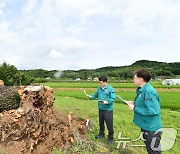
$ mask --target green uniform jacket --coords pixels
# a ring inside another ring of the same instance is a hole
[[[162,128],[162,125],[160,113],[160,99],[156,91],[151,85],[150,83],[146,83],[142,88],[138,88],[136,92],[137,92],[137,95],[134,102],[135,107],[134,110],[134,118],[133,122],[139,127],[145,130],[150,131],[157,131],[157,130]]]
[[[109,85],[107,84],[103,89],[100,85],[98,88],[96,92],[91,98],[92,100],[98,98],[98,100],[102,100],[106,101],[109,103],[107,104],[103,104],[99,101],[98,104],[98,108],[102,110],[107,110],[112,111],[114,108],[114,103],[116,96],[114,88],[113,88]]]

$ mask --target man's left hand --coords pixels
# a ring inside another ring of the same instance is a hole
[[[102,104],[108,104],[108,102],[107,101],[103,101]]]

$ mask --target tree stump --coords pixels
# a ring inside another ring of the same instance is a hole
[[[20,98],[20,94],[19,96],[18,91],[19,87],[14,87],[0,86],[0,112],[7,110],[7,111],[9,110],[18,108],[20,105],[21,100]]]

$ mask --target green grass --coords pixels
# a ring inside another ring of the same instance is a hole
[[[90,140],[94,142],[100,142],[100,140],[96,141],[94,137],[98,132],[99,127],[98,126],[98,114],[97,103],[90,100],[85,100],[72,97],[69,97],[61,96],[59,92],[56,92],[56,96],[55,109],[60,111],[63,114],[67,116],[67,115],[69,111],[73,111],[74,115],[78,116],[84,119],[91,117],[92,121],[93,121],[95,126],[92,132],[91,132],[87,134]],[[122,132],[123,133],[123,137],[130,137],[131,141],[139,137],[140,133],[140,129],[134,125],[132,121],[133,119],[133,112],[129,111],[128,107],[124,104],[117,103],[115,104],[114,115],[114,122],[115,136],[115,140],[119,141],[118,140],[117,138],[118,132]],[[169,109],[162,109],[161,111],[162,115],[163,127],[176,128],[179,132],[180,130],[180,121],[177,119],[180,119],[180,115],[178,111],[172,111]],[[113,149],[113,153],[138,153],[145,154],[146,152],[145,148],[141,147],[138,147],[134,148],[130,146],[126,149],[122,149],[122,148],[118,150],[116,149],[117,143],[115,143],[109,147]],[[175,144],[171,150],[167,151],[164,152],[164,154],[178,153],[180,150],[180,146],[179,148],[180,142],[180,134],[178,134],[176,140]],[[105,144],[106,144],[107,138],[101,141],[101,142]],[[140,143],[142,143],[141,140]]]
[[[98,86],[98,82],[49,82],[45,83],[42,84],[50,86],[53,88],[96,88]],[[135,83],[127,83],[121,82],[118,82],[114,83],[108,83],[115,88],[135,88],[137,87],[133,84]],[[173,86],[162,85],[160,81],[154,81],[150,83],[156,88],[169,88],[167,87],[174,88],[180,88],[180,86],[179,85]]]
[[[102,140],[103,141],[98,140],[98,141],[93,138],[97,135],[99,129],[98,124],[98,115],[97,102],[90,100],[88,100],[83,92],[85,88],[88,94],[93,94],[98,86],[97,82],[54,82],[45,83],[45,84],[54,88],[55,92],[56,100],[55,105],[55,109],[59,111],[67,117],[68,112],[72,111],[75,115],[75,116],[80,117],[84,119],[91,117],[92,121],[93,121],[95,126],[92,132],[88,133],[87,135],[90,141],[97,143],[101,142],[106,145],[107,138]],[[180,86],[172,86],[171,89],[168,89],[167,86],[162,86],[160,80],[156,82],[152,82],[152,85],[156,88],[160,88],[158,89],[161,100],[161,113],[162,117],[163,127],[174,128],[178,131],[178,133],[175,144],[171,150],[163,152],[165,154],[172,154],[170,153],[177,154],[180,150],[180,133],[179,135],[180,127],[180,112],[179,114],[180,106],[180,94],[179,90]],[[122,132],[124,137],[130,137],[131,141],[139,137],[140,133],[140,129],[132,123],[133,117],[133,112],[129,111],[128,107],[124,103],[117,99],[116,100],[114,112],[114,120],[115,138],[118,142],[117,136],[118,132]],[[136,86],[132,83],[108,83],[116,89],[116,93],[121,96],[125,99],[130,100],[134,100],[136,94],[135,91]],[[147,150],[143,147],[138,147],[134,148],[130,146],[126,149],[116,149],[117,143],[114,143],[110,148],[112,149],[112,153],[125,153],[129,154],[134,153],[138,153],[145,154]],[[63,153],[62,151],[54,150],[54,153]],[[75,145],[74,149],[78,149],[78,145]],[[143,143],[142,141],[139,141],[138,144]],[[123,87],[125,89],[119,89]],[[83,153],[88,153],[87,151]]]
[[[161,108],[168,108],[174,110],[180,110],[180,92],[159,92],[159,93],[161,100]],[[84,93],[83,90],[79,89],[80,90],[72,91],[55,91],[56,93],[56,95],[60,96],[64,96],[73,97],[79,99],[87,100],[87,98]],[[125,99],[128,100],[134,100],[136,93],[132,91],[123,91],[121,92],[117,92],[117,95],[119,95]],[[124,102],[120,101],[117,97],[115,103],[122,103]],[[92,94],[93,94],[93,91],[88,91],[87,89],[87,93]]]

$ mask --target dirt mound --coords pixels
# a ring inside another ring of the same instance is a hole
[[[50,87],[38,86],[30,86],[26,88],[22,87],[18,92],[21,98],[21,104],[19,108],[7,111],[3,111],[0,115],[0,149],[5,153],[11,154],[12,153],[20,154],[21,153],[50,153],[54,147],[59,148],[67,149],[70,145],[76,141],[81,139],[86,131],[85,121],[81,119],[75,118],[71,112],[65,117],[53,111],[53,104],[55,99],[54,96],[53,91]]]

